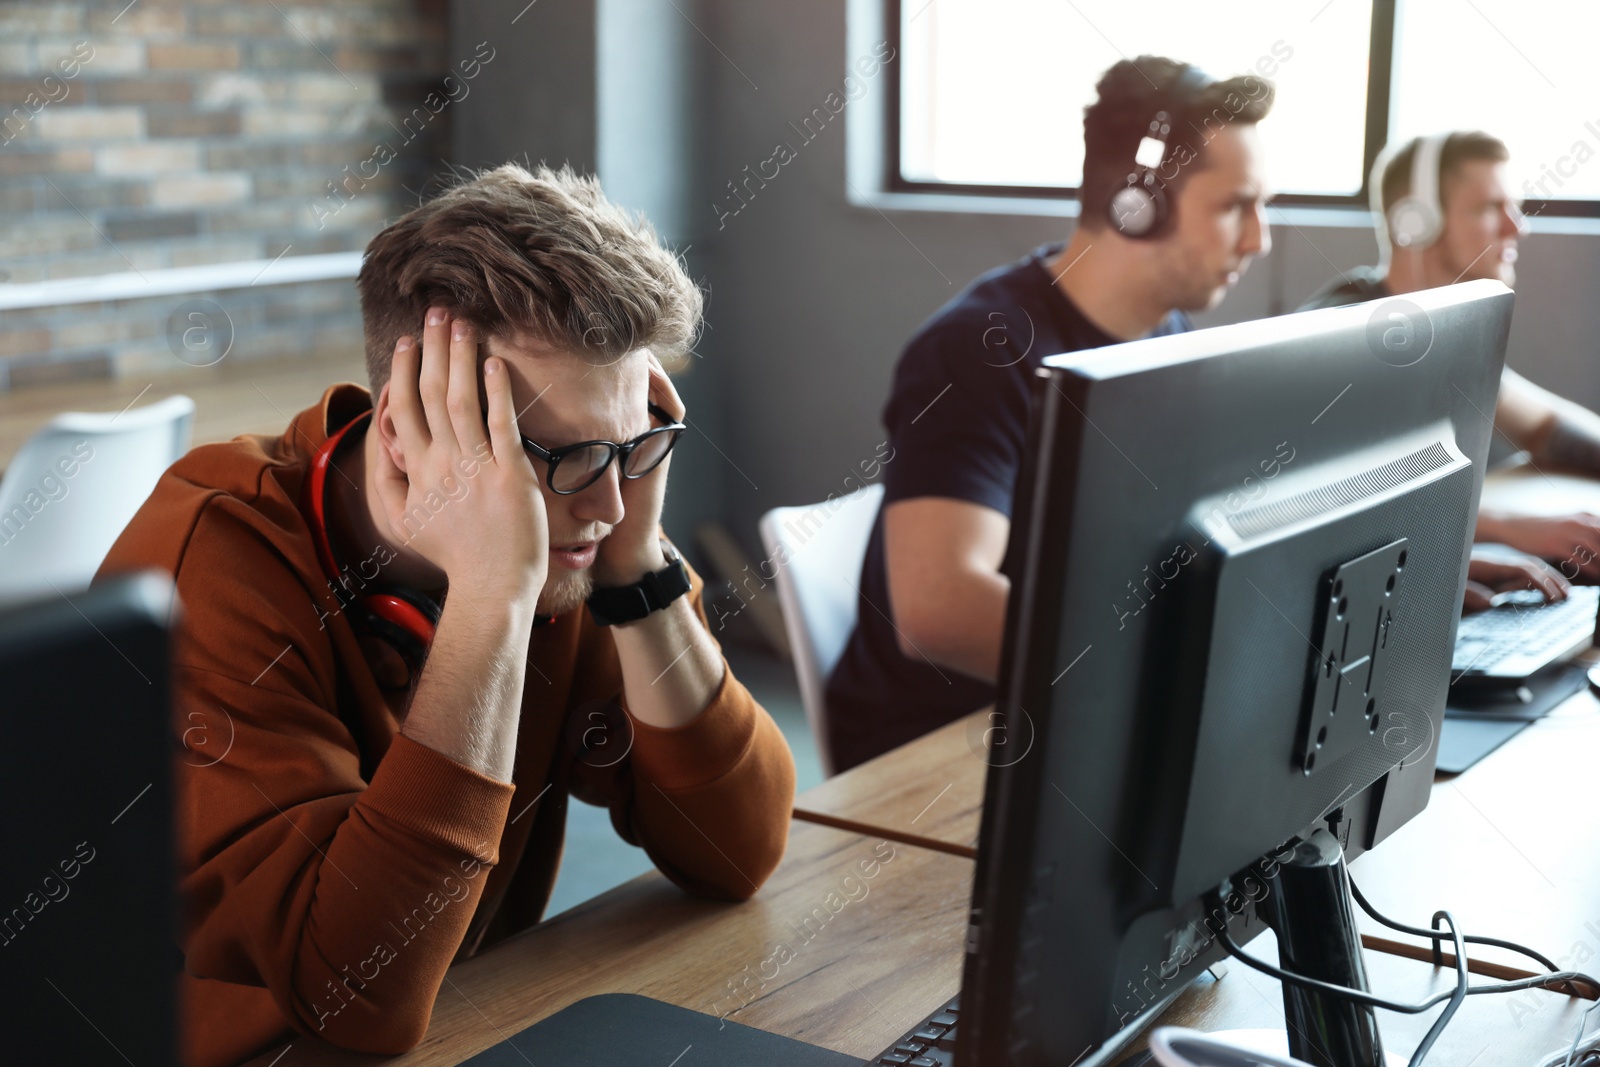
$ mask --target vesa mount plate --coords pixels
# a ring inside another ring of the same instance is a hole
[[[1382,718],[1391,634],[1403,590],[1408,539],[1402,538],[1339,566],[1331,576],[1325,576],[1320,602],[1325,606],[1315,639],[1313,697],[1303,710],[1296,752],[1297,764],[1306,776],[1335,763],[1362,744],[1373,741]]]

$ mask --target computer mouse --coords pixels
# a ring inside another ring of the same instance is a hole
[[[1600,695],[1600,662],[1589,668],[1587,672],[1588,685],[1591,692]]]

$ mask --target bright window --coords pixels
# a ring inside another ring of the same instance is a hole
[[[1395,65],[1393,131],[1405,138],[1448,129],[1480,129],[1505,141],[1511,154],[1512,189],[1531,200],[1600,199],[1600,67],[1594,62],[1593,43],[1600,38],[1600,5],[1590,0],[1547,0],[1537,5],[1537,18],[1530,18],[1529,4],[1506,0],[1410,0],[1399,8],[1395,47],[1402,60]]]
[[[1230,0],[1223,19],[1213,6],[1186,0],[932,0],[904,0],[903,5],[901,172],[904,179],[973,185],[1077,187],[1082,169],[1082,110],[1094,97],[1094,85],[1103,71],[1123,57],[1151,53],[1195,63],[1216,77],[1268,73],[1279,89],[1273,112],[1260,128],[1274,185],[1283,192],[1353,195],[1361,187],[1371,0],[1337,0],[1311,22],[1312,6],[1275,0]]]
[[[1278,89],[1273,111],[1260,128],[1271,184],[1286,202],[1365,203],[1365,171],[1385,140],[1447,129],[1481,129],[1505,140],[1512,153],[1512,186],[1549,214],[1600,214],[1600,65],[1593,63],[1592,43],[1600,37],[1600,4],[1590,0],[1544,0],[1531,20],[1526,2],[1500,0],[1231,0],[1227,5],[1165,0],[888,0],[899,38],[898,124],[891,179],[896,188],[1055,196],[1072,196],[1082,174],[1082,113],[1102,72],[1121,58],[1150,53],[1195,63],[1216,77],[1255,73],[1271,77]]]

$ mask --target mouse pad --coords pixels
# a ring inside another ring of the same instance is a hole
[[[1437,769],[1440,773],[1460,774],[1536,720],[1587,686],[1587,678],[1584,666],[1570,663],[1550,666],[1531,677],[1527,684],[1534,699],[1524,704],[1510,691],[1472,692],[1470,696],[1451,692],[1439,741]]]
[[[682,1067],[861,1067],[861,1059],[641,996],[618,993],[585,998],[463,1063],[462,1067],[526,1067],[530,1064],[566,1067],[638,1067],[642,1064]]]

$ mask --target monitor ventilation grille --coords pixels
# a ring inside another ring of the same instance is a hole
[[[1438,441],[1427,447],[1383,465],[1284,500],[1239,512],[1229,517],[1230,525],[1238,536],[1248,539],[1379,494],[1394,487],[1432,474],[1451,463],[1451,453]]]

